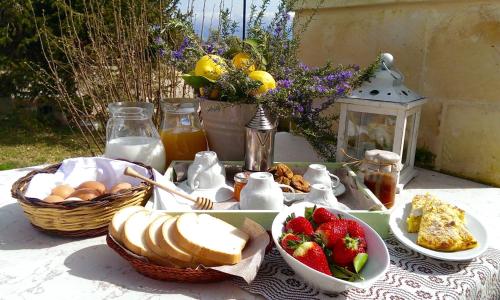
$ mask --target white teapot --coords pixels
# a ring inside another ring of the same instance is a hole
[[[223,165],[218,161],[217,154],[212,151],[203,151],[196,153],[193,163],[189,166],[187,176],[187,183],[190,188],[195,189],[211,189],[219,187],[225,184],[225,169]]]
[[[240,196],[240,209],[247,210],[281,210],[283,206],[284,196],[281,187],[287,188],[294,192],[295,192],[293,188],[287,185],[279,184],[275,182],[272,174],[267,172],[257,172],[251,174],[246,185],[242,190]]]

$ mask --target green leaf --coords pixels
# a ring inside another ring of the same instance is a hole
[[[253,48],[257,51],[260,52],[258,49],[260,44],[258,40],[254,39],[245,39],[243,42],[247,44]]]
[[[351,277],[340,270],[342,269],[336,268],[338,267],[334,267],[332,268],[331,269],[332,273],[334,277],[341,279],[348,279]]]
[[[316,208],[316,206],[312,207],[307,207],[305,208],[304,217],[310,221],[313,220],[312,217],[313,213]]]
[[[183,74],[182,77],[188,85],[189,85],[196,89],[203,87],[215,82],[215,81],[210,79],[203,76],[197,76],[190,73],[188,74]]]
[[[358,253],[354,259],[353,263],[356,273],[359,273],[364,266],[368,259],[368,254],[366,253]]]

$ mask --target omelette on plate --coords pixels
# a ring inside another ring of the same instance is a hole
[[[433,196],[428,194],[424,195],[418,195],[413,198],[411,212],[407,219],[407,228],[408,232],[418,232],[417,240],[417,244],[426,248],[439,251],[447,251],[447,252],[464,250],[473,248],[477,246],[477,241],[467,229],[465,225],[465,214],[463,210],[442,201]]]

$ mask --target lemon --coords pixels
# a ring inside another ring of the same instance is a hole
[[[267,72],[258,70],[259,71],[254,71],[249,74],[248,76],[252,79],[261,82],[262,84],[258,89],[255,94],[261,94],[265,93],[270,90],[276,88],[276,83],[272,75]]]
[[[220,90],[217,88],[213,88],[203,87],[199,89],[200,95],[201,97],[205,97],[211,100],[216,100],[218,99],[220,95]]]
[[[255,66],[252,62],[251,56],[245,53],[241,52],[239,52],[233,57],[232,61],[235,68],[240,69],[244,69],[247,73],[255,71]]]
[[[220,56],[214,55],[203,55],[197,62],[195,68],[195,76],[203,76],[212,80],[216,80],[226,71],[224,67],[224,60]]]

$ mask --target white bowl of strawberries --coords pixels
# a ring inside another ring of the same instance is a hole
[[[379,235],[368,225],[359,219],[343,211],[331,208],[316,206],[312,203],[304,202],[286,208],[275,217],[272,226],[272,235],[277,248],[288,265],[303,279],[314,286],[324,291],[338,293],[351,288],[368,288],[388,270],[389,264],[389,255],[386,245]]]

